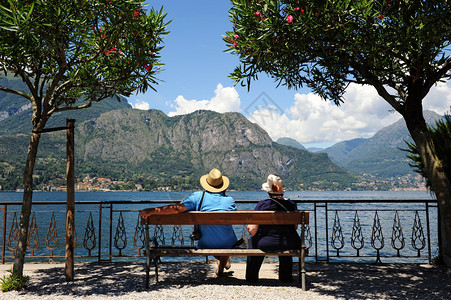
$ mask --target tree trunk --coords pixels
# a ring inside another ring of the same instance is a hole
[[[441,243],[439,246],[444,261],[446,265],[451,266],[451,189],[450,178],[447,177],[442,163],[438,158],[436,153],[435,148],[427,128],[426,123],[422,114],[405,113],[404,117],[411,136],[417,147],[425,166],[426,171],[431,184],[432,189],[436,196],[440,213],[442,229],[438,234],[441,234]]]
[[[33,173],[40,137],[40,133],[33,133],[31,134],[26,162],[24,170],[23,186],[24,190],[22,207],[19,228],[18,247],[15,253],[15,256],[13,270],[14,275],[23,276],[23,269],[27,245],[29,221],[31,213],[33,188]]]

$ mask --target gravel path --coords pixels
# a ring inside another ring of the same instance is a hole
[[[307,263],[307,291],[303,292],[297,285],[297,280],[292,284],[282,284],[277,279],[277,263],[265,263],[260,273],[261,281],[257,284],[248,284],[244,279],[245,263],[232,262],[232,268],[225,272],[226,276],[217,278],[214,274],[216,264],[200,262],[162,263],[160,271],[160,283],[155,285],[153,275],[151,279],[151,286],[147,291],[144,287],[145,272],[143,263],[83,263],[75,265],[75,281],[66,284],[64,274],[64,264],[25,264],[24,274],[30,276],[30,285],[25,291],[0,293],[0,300],[27,299],[71,299],[75,298],[94,299],[228,299],[269,299],[423,299],[450,299],[451,291],[451,271],[441,267],[427,265],[405,264],[319,264]],[[3,277],[12,266],[11,264],[0,265],[0,276]]]

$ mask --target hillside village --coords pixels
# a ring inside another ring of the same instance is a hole
[[[170,191],[181,190],[177,185],[168,185],[160,186],[156,185],[150,189],[139,183],[127,182],[123,180],[112,180],[108,178],[98,177],[87,175],[75,183],[75,190],[79,192],[96,192],[121,191]],[[393,180],[384,180],[378,179],[373,176],[369,175],[365,177],[361,177],[359,182],[353,184],[353,188],[348,188],[345,190],[380,190],[401,191],[412,190],[425,191],[427,190],[423,178],[418,174],[413,176],[408,175],[392,179]],[[59,191],[66,191],[67,187],[63,178],[56,179],[61,182],[61,185],[47,185],[42,187],[41,191],[50,191],[54,192]],[[298,190],[315,190],[320,191],[325,189],[305,188],[301,186]],[[157,177],[154,182],[158,182]],[[0,191],[2,190],[0,184]]]

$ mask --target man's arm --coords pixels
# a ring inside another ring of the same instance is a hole
[[[145,219],[152,215],[158,214],[163,215],[176,214],[181,213],[187,211],[187,209],[184,204],[180,203],[181,204],[173,205],[168,205],[160,207],[150,208],[145,209],[140,211],[141,218]]]

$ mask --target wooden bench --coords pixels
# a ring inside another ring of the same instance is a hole
[[[190,211],[184,213],[169,215],[154,215],[146,219],[141,220],[146,232],[146,272],[145,287],[149,288],[149,275],[151,262],[154,261],[155,265],[155,278],[158,283],[158,262],[160,257],[188,257],[195,256],[199,257],[214,256],[235,256],[239,257],[254,256],[295,256],[299,258],[299,282],[303,290],[305,290],[305,263],[306,249],[304,241],[304,234],[309,221],[309,211],[286,212],[264,211],[238,211],[216,212],[208,212]],[[248,224],[271,225],[300,225],[302,245],[301,249],[297,249],[281,251],[265,251],[258,249],[197,249],[193,247],[159,245],[155,243],[151,246],[151,242],[157,239],[152,239],[149,234],[149,225],[196,225],[244,225]]]

